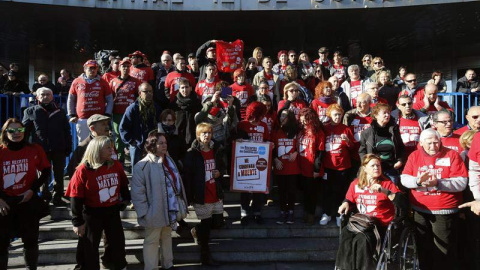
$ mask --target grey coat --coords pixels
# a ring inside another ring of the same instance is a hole
[[[131,182],[131,198],[136,212],[139,225],[150,228],[157,228],[170,226],[168,211],[167,190],[165,175],[166,173],[160,163],[158,163],[158,157],[152,154],[148,154],[134,166],[133,174]],[[182,196],[187,204],[187,201],[183,182],[180,178]],[[165,156],[171,161],[172,164],[176,164],[169,156]]]

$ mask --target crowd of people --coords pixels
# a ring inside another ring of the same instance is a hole
[[[326,225],[332,220],[340,227],[340,215],[353,210],[376,218],[381,228],[387,226],[395,213],[394,203],[408,196],[419,236],[420,262],[422,269],[452,269],[458,260],[456,251],[460,230],[460,204],[480,197],[478,178],[468,180],[468,172],[476,177],[480,171],[477,155],[480,145],[480,106],[471,106],[466,114],[467,126],[454,131],[454,108],[439,98],[438,93],[447,91],[447,86],[441,72],[435,71],[427,84],[419,83],[414,74],[401,67],[395,79],[382,58],[366,54],[359,65],[351,63],[337,50],[330,60],[328,47],[318,49],[319,58],[311,62],[307,52],[280,50],[276,59],[263,55],[263,48],[255,48],[251,57],[245,59],[242,67],[231,73],[220,72],[216,60],[215,40],[210,40],[186,57],[164,51],[158,63],[151,64],[146,55],[137,50],[125,57],[111,55],[109,69],[103,74],[99,74],[99,62],[90,59],[83,64],[84,73],[76,78],[63,68],[55,85],[43,73],[31,89],[19,79],[17,63],[0,69],[0,92],[16,105],[1,130],[0,160],[3,166],[0,193],[0,225],[7,233],[0,238],[0,269],[7,269],[8,245],[12,235],[21,237],[25,245],[25,264],[35,270],[38,253],[38,218],[44,213],[35,202],[42,199],[56,206],[71,205],[73,230],[78,236],[77,269],[99,269],[98,248],[104,230],[105,253],[100,262],[112,269],[125,269],[125,243],[119,212],[132,202],[140,225],[145,227],[144,254],[145,270],[158,267],[158,247],[160,242],[162,269],[173,269],[171,231],[189,227],[184,220],[191,204],[201,222],[190,231],[201,248],[201,262],[205,265],[216,265],[209,251],[210,230],[223,227],[223,177],[231,174],[232,141],[272,142],[272,181],[278,189],[280,211],[277,225],[295,224],[294,205],[299,199],[303,204],[303,223]],[[247,226],[251,223],[263,224],[262,209],[271,198],[269,194],[243,192],[241,196],[241,224]],[[480,89],[474,70],[469,70],[458,82],[456,92],[475,93]],[[64,194],[63,181],[66,157],[70,157],[67,171],[71,180]],[[53,95],[66,96],[66,107],[58,106]],[[78,146],[73,150],[71,124],[75,125]],[[25,101],[18,95],[32,93],[35,101]],[[53,168],[53,195],[48,186]],[[318,220],[315,214],[319,203],[323,212]],[[477,204],[465,204],[478,214]],[[133,172],[130,184],[124,170]]]

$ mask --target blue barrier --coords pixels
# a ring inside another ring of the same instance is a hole
[[[456,93],[438,93],[438,96],[444,101],[448,103],[455,113],[455,122],[460,124],[463,126],[467,124],[465,116],[467,112],[470,107],[478,105],[478,100],[479,94],[473,93],[469,94],[454,92]]]

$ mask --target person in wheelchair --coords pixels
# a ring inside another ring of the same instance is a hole
[[[379,235],[374,235],[374,229],[366,227],[364,231],[359,231],[353,228],[349,225],[342,227],[340,245],[337,255],[336,264],[336,269],[340,269],[344,270],[351,269],[375,269],[376,262],[374,258],[377,254],[379,247],[375,248],[378,242],[384,236],[390,222],[395,218],[396,206],[399,206],[402,198],[401,193],[397,186],[385,176],[382,173],[381,162],[381,158],[374,154],[366,154],[363,158],[361,163],[359,177],[352,182],[346,194],[346,199],[341,205],[338,210],[339,214],[346,215],[355,208],[363,217],[368,216],[375,225],[378,230]]]
[[[422,270],[458,269],[457,259],[456,255],[459,211],[458,207],[462,202],[462,192],[466,187],[468,179],[468,174],[463,161],[458,152],[448,149],[442,145],[441,136],[438,132],[432,129],[426,129],[420,135],[420,142],[421,148],[413,152],[409,157],[401,177],[401,184],[411,190],[409,198],[414,212],[413,217],[416,229],[420,266]]]

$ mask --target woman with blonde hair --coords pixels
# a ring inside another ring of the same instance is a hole
[[[385,71],[391,76],[391,72],[385,67],[383,59],[380,57],[375,57],[371,63],[371,65],[372,69],[369,71],[369,75],[368,76],[372,82],[378,82],[380,72]]]
[[[85,153],[70,182],[65,195],[71,198],[72,220],[73,230],[79,237],[77,248],[77,268],[86,269],[100,269],[98,248],[103,231],[112,252],[111,258],[115,260],[111,262],[113,269],[126,269],[125,239],[119,211],[129,204],[130,198],[130,193],[128,189],[128,180],[121,163],[116,160],[112,160],[113,144],[110,138],[106,136],[97,136],[88,145]]]
[[[284,91],[283,96],[283,100],[280,101],[278,105],[278,112],[282,109],[287,109],[294,112],[297,119],[299,118],[299,111],[303,108],[304,108],[308,107],[306,103],[301,99],[300,98],[300,88],[301,86],[296,82],[290,82],[285,85],[285,86],[283,90]]]
[[[263,68],[260,64],[263,60],[263,49],[260,47],[256,47],[254,50],[252,55],[254,59],[256,59],[257,66],[258,72],[263,70]]]

